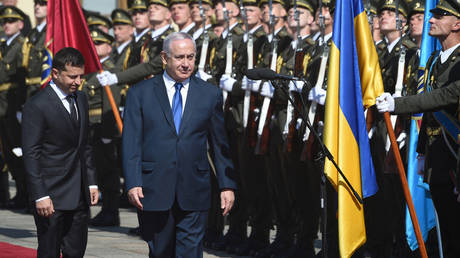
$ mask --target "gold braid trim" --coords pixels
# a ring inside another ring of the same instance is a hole
[[[78,88],[79,91],[82,91],[83,88],[86,83],[86,79],[82,79],[82,80]]]
[[[311,59],[310,53],[307,53],[304,58],[303,63],[303,69],[304,67],[303,75],[306,76],[307,72],[307,70],[309,63]]]
[[[283,61],[284,61],[282,56],[281,55],[277,57],[276,68],[276,73],[280,73],[282,65],[283,65]]]
[[[128,67],[127,68],[128,64],[128,60],[131,53],[131,47],[128,47],[125,58],[123,62],[123,70],[126,70]]]
[[[209,62],[211,69],[213,66],[213,62],[215,55],[216,50],[214,46],[211,50],[210,55]]]
[[[32,45],[33,44],[29,43],[29,39],[27,38],[26,38],[23,44],[22,49],[23,58],[22,61],[22,67],[28,67],[29,65],[29,60],[30,52]]]

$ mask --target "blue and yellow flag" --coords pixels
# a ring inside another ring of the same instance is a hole
[[[376,193],[377,187],[364,114],[364,107],[369,107],[375,104],[375,98],[383,93],[383,84],[377,55],[366,15],[361,0],[337,0],[334,19],[333,40],[329,62],[329,69],[325,119],[324,140],[341,169],[355,190],[365,198]],[[366,238],[363,205],[357,201],[348,187],[331,162],[327,161],[325,165],[325,171],[329,179],[338,191],[338,213],[339,249],[342,257],[350,257],[356,249],[366,242]]]
[[[413,201],[423,239],[426,241],[429,232],[436,224],[436,217],[434,207],[429,190],[429,186],[423,182],[423,176],[417,173],[418,152],[416,152],[422,116],[422,113],[412,115],[409,139],[408,166],[407,175],[408,185]],[[439,48],[438,40],[428,34],[430,26],[429,20],[432,16],[430,10],[436,7],[437,0],[426,0],[425,4],[424,23],[420,53],[420,60],[418,72],[418,77],[417,94],[422,94],[424,91],[425,79],[425,70],[426,64],[432,52]],[[405,223],[406,231],[406,237],[409,247],[413,250],[418,249],[418,244],[413,226],[408,209],[406,207],[406,219]]]

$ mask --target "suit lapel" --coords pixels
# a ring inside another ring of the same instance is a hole
[[[199,95],[197,91],[198,91],[198,86],[196,81],[193,77],[190,77],[189,88],[187,94],[187,96],[183,115],[182,116],[181,124],[179,130],[179,134],[181,134],[184,129],[183,129],[190,118],[192,114],[195,107],[195,105],[199,99],[198,100]]]
[[[174,130],[176,133],[175,126],[172,114],[172,110],[169,101],[162,75],[158,75],[158,76],[154,78],[158,81],[154,82],[154,86],[153,88],[158,101],[159,102],[163,112],[169,124]]]
[[[70,116],[68,112],[64,106],[61,100],[54,90],[53,91],[52,87],[49,85],[45,87],[45,90],[47,90],[50,97],[50,99],[55,110],[59,110],[59,112],[61,116],[65,122],[64,122],[68,128],[72,131],[70,132],[75,133],[75,129],[70,118]]]

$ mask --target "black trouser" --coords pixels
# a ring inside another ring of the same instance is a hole
[[[77,258],[83,257],[86,249],[88,231],[89,207],[82,196],[76,209],[67,211],[63,210],[55,210],[55,212],[49,219],[38,215],[35,208],[34,211],[34,218],[37,229],[38,244],[37,255],[38,258],[56,258],[60,257],[60,253],[62,250],[62,257]]]

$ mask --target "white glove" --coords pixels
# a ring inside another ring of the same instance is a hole
[[[22,112],[21,111],[17,111],[16,114],[17,121],[18,121],[20,125],[22,122]]]
[[[326,96],[326,90],[325,90],[321,88],[317,88],[315,87],[310,90],[308,98],[309,100],[314,101],[321,105],[323,105],[325,104]]]
[[[17,157],[22,157],[23,155],[22,148],[18,147],[14,148],[13,147],[12,151],[15,155]]]
[[[246,90],[245,91],[250,89],[249,80],[245,75],[242,80],[241,85],[242,90]]]
[[[389,112],[393,112],[394,110],[394,99],[391,95],[390,93],[385,92],[380,96],[376,98],[376,106],[378,110],[380,113]]]
[[[290,81],[289,86],[289,91],[296,92],[297,92],[301,93],[305,83],[302,81]]]
[[[112,139],[106,138],[101,138],[101,140],[104,144],[108,144],[112,142]]]
[[[209,74],[203,71],[199,70],[198,71],[196,74],[196,78],[197,77],[205,81],[207,81],[213,77]]]
[[[118,79],[116,75],[117,74],[112,73],[108,71],[104,71],[101,73],[96,75],[97,78],[101,86],[112,85],[116,84],[118,83]]]
[[[275,90],[271,82],[264,82],[262,86],[262,88],[260,94],[265,97],[272,98]]]
[[[254,80],[250,79],[248,80],[251,91],[255,92],[259,92],[260,86],[262,81],[260,80]]]
[[[221,89],[226,91],[231,92],[234,84],[236,81],[236,80],[227,75],[223,75],[221,78],[220,83],[219,85]]]

